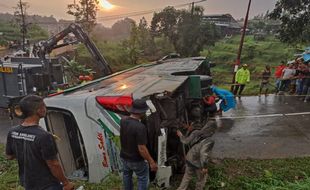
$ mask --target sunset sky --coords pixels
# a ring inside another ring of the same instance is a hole
[[[149,10],[160,8],[163,8],[170,5],[178,5],[191,2],[194,0],[155,0],[157,1],[149,0],[109,0],[107,1],[116,6],[113,9],[109,10],[102,9],[98,11],[98,17],[103,17],[111,15],[124,14],[124,13]],[[30,7],[28,13],[48,16],[52,15],[58,19],[74,19],[66,13],[66,8],[68,4],[73,3],[74,0],[23,0],[29,3]],[[248,0],[206,0],[208,1],[198,4],[205,8],[205,14],[210,14],[231,13],[236,19],[244,17],[246,10]],[[268,10],[273,10],[276,0],[252,0],[251,17],[258,14],[266,12]],[[6,12],[13,13],[13,8],[19,0],[1,0],[0,5],[0,12]],[[117,20],[112,20],[110,21],[101,21],[105,26],[110,26]],[[149,20],[152,18],[152,13],[144,16]],[[143,16],[143,15],[139,16],[133,17],[132,18],[137,20]]]

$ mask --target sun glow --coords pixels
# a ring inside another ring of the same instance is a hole
[[[125,84],[124,84],[119,88],[122,90],[124,90],[128,88],[129,87]]]
[[[100,5],[103,9],[110,10],[114,8],[114,5],[109,2],[110,1],[104,0],[100,0],[99,5],[100,3]]]

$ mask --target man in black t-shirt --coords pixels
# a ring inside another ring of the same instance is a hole
[[[130,111],[131,114],[130,117],[122,119],[121,122],[120,136],[121,142],[121,151],[120,156],[122,160],[123,166],[123,182],[125,190],[132,190],[133,188],[132,175],[134,171],[138,179],[138,190],[144,190],[148,189],[149,173],[149,168],[148,164],[149,162],[152,171],[157,171],[157,165],[150,155],[146,147],[147,141],[147,136],[146,127],[140,121],[145,114],[148,109],[148,107],[145,101],[140,99],[138,99],[133,102],[133,105]]]
[[[19,174],[20,184],[27,190],[73,190],[74,188],[73,184],[68,181],[64,174],[60,164],[57,159],[57,150],[53,135],[42,129],[38,124],[40,119],[46,116],[46,107],[41,97],[33,95],[30,95],[23,98],[19,103],[21,111],[25,118],[22,124],[10,130],[7,137],[6,152],[8,159],[17,159],[19,170]]]

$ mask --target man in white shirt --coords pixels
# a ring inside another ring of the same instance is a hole
[[[288,86],[290,84],[291,80],[294,76],[296,74],[296,70],[293,68],[293,64],[290,63],[287,68],[285,68],[282,72],[282,74],[281,79],[282,79],[280,87],[280,91],[285,91],[285,90]]]

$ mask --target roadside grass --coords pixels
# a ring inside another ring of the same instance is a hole
[[[245,86],[244,95],[255,95],[259,94],[260,80],[261,82],[260,75],[264,68],[266,64],[271,65],[273,74],[275,70],[275,66],[279,65],[282,60],[286,62],[286,61],[294,59],[294,54],[300,51],[304,47],[292,47],[285,44],[281,42],[277,39],[272,36],[267,37],[264,41],[255,41],[253,36],[249,34],[245,39],[241,60],[241,64],[245,63],[249,65],[249,69],[251,73],[251,82]],[[234,36],[233,38],[226,40],[222,40],[216,43],[215,46],[204,49],[201,53],[202,56],[205,56],[216,63],[216,66],[212,70],[213,77],[215,85],[223,88],[230,89],[231,84],[233,75],[233,70],[234,64],[236,60],[239,46],[240,36]],[[275,86],[269,86],[270,92],[272,92],[275,90]],[[273,77],[270,84],[273,85],[275,81]]]
[[[22,189],[18,184],[17,182],[18,180],[18,169],[17,162],[15,161],[10,161],[5,158],[4,151],[4,146],[0,144],[0,189],[6,190],[11,189],[9,190]]]
[[[209,173],[210,177],[208,179],[207,184],[205,189],[214,190],[220,189],[227,190],[310,190],[310,158],[293,158],[291,159],[259,160],[248,159],[244,160],[238,160],[230,159],[218,160],[216,164],[209,165]],[[10,161],[6,160],[3,153],[4,151],[4,145],[0,145],[0,189],[17,190],[23,189],[18,184],[17,164],[16,161]],[[120,175],[112,174],[105,180],[98,184],[93,184],[83,181],[75,181],[76,187],[83,185],[85,190],[122,190],[122,181]],[[172,190],[176,189],[182,179],[182,175],[177,175],[172,180],[172,187],[168,190]],[[195,179],[190,185],[189,189],[195,189]],[[151,190],[160,189],[151,184],[151,186]]]

